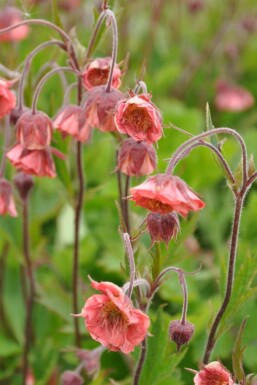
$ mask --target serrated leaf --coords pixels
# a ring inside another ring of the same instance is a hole
[[[234,348],[232,352],[233,372],[238,381],[244,383],[245,381],[245,375],[243,367],[243,356],[245,348],[246,347],[242,347],[244,329],[245,329],[246,322],[247,318],[245,318],[242,323],[241,325],[236,339]]]
[[[250,178],[256,171],[255,163],[254,162],[254,157],[252,153],[249,158],[248,169],[248,174]]]
[[[210,111],[209,105],[207,102],[206,107],[206,131],[211,130],[215,128],[213,124]],[[210,138],[211,143],[216,147],[218,148],[219,147],[219,143],[218,140],[217,135],[212,135]]]
[[[53,21],[56,25],[62,29],[63,29],[63,25],[61,19],[59,15],[58,9],[57,0],[53,0],[51,1],[52,7],[52,9]]]

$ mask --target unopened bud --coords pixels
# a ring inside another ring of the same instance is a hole
[[[17,125],[16,124],[18,120],[24,113],[29,111],[29,109],[25,107],[21,108],[17,107],[13,109],[10,114],[10,120],[13,125]]]
[[[34,184],[32,176],[23,173],[19,173],[15,176],[14,181],[15,185],[19,193],[22,200],[26,200]]]
[[[170,213],[166,214],[153,213],[149,213],[146,220],[147,228],[150,235],[152,242],[152,246],[156,242],[161,242],[161,241],[165,242],[166,246],[167,246],[169,242],[172,238],[176,238],[178,233],[180,229],[179,220],[177,215],[174,211]]]
[[[65,371],[61,376],[61,384],[64,385],[82,385],[84,382],[83,378],[77,373],[74,371]]]
[[[175,342],[177,345],[177,349],[179,352],[181,345],[187,344],[190,340],[194,332],[195,326],[191,323],[187,321],[186,320],[183,324],[180,320],[175,320],[171,322],[169,326],[169,334],[170,340]]]

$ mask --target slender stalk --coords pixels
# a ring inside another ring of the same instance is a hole
[[[66,45],[62,42],[58,40],[52,40],[43,43],[38,46],[33,50],[31,52],[26,58],[20,80],[19,85],[17,96],[17,105],[19,110],[22,110],[24,103],[24,95],[23,97],[24,91],[23,93],[24,88],[25,78],[31,66],[31,62],[35,55],[45,48],[50,46],[52,45],[56,45],[60,47],[65,50],[66,49]]]
[[[187,284],[184,275],[181,270],[181,272],[179,274],[179,279],[183,294],[183,306],[181,320],[181,324],[184,325],[185,325],[186,321],[186,318],[188,306],[188,293]]]
[[[129,200],[127,199],[124,199],[124,218],[127,230],[127,231],[130,235],[130,226],[129,209]],[[124,196],[126,198],[128,196],[130,181],[130,176],[128,175],[126,175],[125,187]]]
[[[131,244],[130,237],[128,233],[124,233],[123,236],[124,243],[127,255],[128,258],[130,271],[129,270],[130,276],[130,284],[128,290],[128,297],[131,298],[136,271],[135,266],[134,253]]]
[[[237,244],[239,232],[239,227],[243,204],[243,197],[238,194],[235,207],[231,238],[229,258],[229,263],[227,277],[226,290],[224,298],[221,306],[215,318],[210,330],[207,343],[205,350],[203,361],[206,365],[208,363],[216,342],[215,338],[217,329],[224,314],[228,306],[231,296],[233,288],[234,277],[236,256],[237,250]]]
[[[139,81],[138,81],[134,90],[135,95],[136,94],[139,94],[140,90],[143,94],[147,94],[147,87],[145,82],[141,80]]]
[[[23,203],[23,211],[22,215],[23,219],[23,252],[25,263],[25,270],[28,281],[28,293],[26,299],[26,312],[24,332],[25,340],[23,352],[23,365],[22,369],[23,373],[23,385],[26,385],[26,379],[28,371],[28,367],[29,363],[28,358],[31,346],[32,346],[33,332],[33,322],[32,324],[33,309],[35,290],[35,284],[34,280],[33,273],[32,263],[30,255],[30,238],[29,234],[28,213],[28,200],[24,198]]]
[[[140,376],[142,371],[146,356],[147,350],[147,338],[145,338],[141,344],[141,353],[140,357],[135,373],[134,378],[133,385],[138,385],[139,383]]]
[[[77,140],[77,154],[76,159],[78,176],[79,188],[76,203],[75,213],[74,236],[74,244],[73,267],[73,272],[72,283],[73,295],[72,299],[73,303],[73,313],[77,315],[79,311],[78,306],[78,289],[79,267],[79,254],[80,250],[79,239],[79,234],[81,213],[83,205],[84,185],[83,163],[82,160],[82,143]],[[75,339],[76,344],[79,348],[81,346],[79,326],[79,322],[77,317],[74,317]],[[82,97],[82,87],[81,80],[82,79],[78,78],[78,105],[80,105]]]
[[[59,68],[55,68],[48,72],[40,81],[37,86],[33,97],[32,106],[32,113],[35,114],[36,112],[36,107],[39,94],[44,84],[48,79],[50,77],[54,74],[59,72],[61,71],[72,72],[76,74],[79,72],[69,67],[57,67]]]
[[[112,84],[114,70],[117,58],[118,40],[118,31],[117,24],[115,16],[113,12],[109,10],[106,10],[105,12],[107,17],[108,16],[111,20],[113,36],[112,45],[112,61],[110,69],[107,83],[106,88],[106,92],[110,92]]]
[[[4,176],[6,167],[6,152],[8,148],[10,139],[10,132],[11,134],[10,125],[10,116],[6,116],[5,119],[4,137],[4,141],[3,148],[2,157],[0,167],[0,178]]]
[[[169,162],[168,166],[166,170],[166,174],[170,174],[181,158],[181,154],[193,143],[198,141],[203,138],[221,133],[225,134],[229,134],[235,137],[238,141],[241,147],[242,154],[243,170],[243,185],[245,185],[247,178],[248,173],[247,166],[247,151],[245,143],[240,134],[236,131],[232,129],[228,128],[217,128],[202,133],[189,139],[181,145],[178,148],[174,153]]]

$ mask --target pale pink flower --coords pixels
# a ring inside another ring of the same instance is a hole
[[[219,80],[217,83],[216,89],[215,104],[217,109],[222,111],[235,112],[240,112],[248,109],[252,107],[255,102],[253,95],[249,91],[244,88],[231,84],[224,80]]]
[[[134,308],[131,301],[123,292],[119,287],[112,283],[108,282],[100,282],[92,281],[92,287],[102,292],[102,294],[97,294],[90,297],[86,302],[80,315],[84,318],[86,327],[92,338],[98,341],[112,351],[120,351],[126,354],[132,352],[135,346],[139,345],[145,338],[150,322],[148,316],[141,311]]]
[[[154,146],[143,141],[137,142],[131,138],[124,141],[123,142],[119,151],[118,158],[118,164],[117,168],[121,171],[127,175],[132,176],[140,176],[149,174],[153,172],[156,167],[157,159],[155,150]]]
[[[0,79],[0,119],[4,116],[9,114],[14,108],[16,103],[16,98],[13,92],[9,90],[10,86],[14,83],[11,81],[7,81],[3,79]]]
[[[71,135],[81,142],[85,142],[90,139],[91,131],[87,121],[85,111],[81,107],[74,105],[68,105],[59,111],[56,117],[53,122],[54,127],[65,135],[67,134]]]
[[[83,378],[75,371],[70,371],[66,370],[68,371],[64,371],[61,376],[61,384],[64,385],[82,385],[84,382]]]
[[[162,120],[161,115],[159,111],[155,105],[150,101],[150,95],[144,94],[133,96],[127,100],[121,100],[118,104],[116,110],[115,117],[115,121],[117,129],[120,133],[126,134],[132,137],[136,141],[145,141],[149,143],[153,143],[157,141],[161,138],[162,134]]]
[[[83,366],[89,376],[93,376],[95,373],[99,371],[100,367],[100,360],[102,353],[105,349],[102,345],[92,350],[78,349],[76,350],[76,354],[79,359],[83,364]]]
[[[17,213],[14,200],[12,195],[12,191],[11,184],[4,178],[0,178],[0,215],[4,215],[8,214],[13,217],[17,217]]]
[[[51,151],[50,147],[46,147],[45,149],[35,150],[28,150],[18,143],[6,154],[7,157],[16,168],[24,173],[42,177],[47,177],[54,178],[56,175],[55,166],[52,158]]]
[[[205,203],[199,199],[197,195],[193,192],[183,180],[178,177],[164,174],[158,174],[147,179],[146,181],[139,185],[130,189],[131,199],[135,201],[136,204],[156,213],[165,214],[174,211],[178,212],[182,216],[186,217],[189,211],[196,211],[204,207]]]
[[[209,365],[204,365],[202,366],[200,371],[196,373],[195,377],[194,378],[194,384],[197,385],[231,385],[235,384],[230,373],[219,361],[215,361],[208,364]]]
[[[90,127],[94,127],[99,129],[104,132],[117,131],[116,124],[115,126],[114,119],[115,109],[118,102],[119,101],[124,98],[124,95],[118,90],[114,88],[111,88],[110,92],[106,92],[106,86],[99,86],[95,87],[88,91],[86,100],[84,108],[88,125]]]
[[[85,68],[82,74],[83,83],[86,89],[89,90],[96,86],[105,85],[107,82],[109,74],[112,61],[112,58],[108,57],[104,58],[98,58],[89,63]],[[115,65],[113,74],[112,85],[113,88],[119,88],[121,83],[120,76],[121,78],[121,71],[116,63]]]
[[[11,7],[6,7],[0,14],[0,29],[4,29],[16,24],[22,21],[21,13],[20,11],[16,9]],[[3,34],[0,34],[0,40],[1,42],[6,41],[19,41],[24,39],[28,36],[29,32],[29,28],[26,24],[16,28],[10,31]]]

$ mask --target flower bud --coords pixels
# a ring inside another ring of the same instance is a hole
[[[175,320],[170,322],[169,329],[169,334],[170,340],[175,342],[177,345],[178,352],[181,346],[182,345],[187,344],[190,340],[194,332],[195,326],[191,323],[187,321],[186,320],[183,324],[180,320]]]
[[[83,378],[77,373],[74,371],[64,371],[62,375],[61,376],[61,384],[64,385],[82,385],[84,382]]]
[[[89,376],[93,376],[95,373],[99,371],[100,367],[100,361],[101,355],[105,348],[101,346],[92,350],[78,349],[77,348],[76,354],[77,356],[83,364],[84,368]]]
[[[23,173],[19,173],[15,176],[14,181],[15,185],[19,193],[22,200],[26,200],[26,199],[34,184],[33,179],[31,175],[27,175]]]
[[[154,146],[142,141],[137,142],[130,138],[123,142],[119,152],[118,161],[118,169],[124,173],[130,176],[139,176],[146,175],[152,173],[156,166],[157,159],[156,158],[156,154]]]
[[[106,92],[106,86],[99,86],[95,87],[88,91],[88,96],[85,105],[85,112],[88,124],[91,127],[95,127],[105,132],[118,131],[114,122],[114,115],[116,106],[119,101],[124,98],[124,95],[118,90],[114,88],[111,88],[110,92]]]
[[[180,228],[178,215],[174,212],[170,212],[172,213],[165,214],[153,213],[149,213],[146,220],[147,229],[150,235],[152,242],[152,246],[155,242],[159,242],[164,241],[167,247],[169,242],[172,238],[176,238]]]
[[[10,183],[4,178],[0,178],[0,215],[4,215],[8,214],[13,217],[17,217],[17,213],[14,200],[12,194],[12,188]]]
[[[16,124],[19,119],[24,113],[29,111],[29,109],[25,107],[21,109],[18,107],[17,107],[13,109],[10,114],[10,120],[13,125],[17,125]]]
[[[83,82],[84,85],[87,90],[91,89],[94,87],[106,84],[108,79],[112,60],[109,56],[105,58],[99,58],[94,60],[87,65],[84,70],[82,74]],[[112,88],[119,88],[121,82],[120,78],[121,76],[121,72],[117,64],[115,64],[112,82]]]

